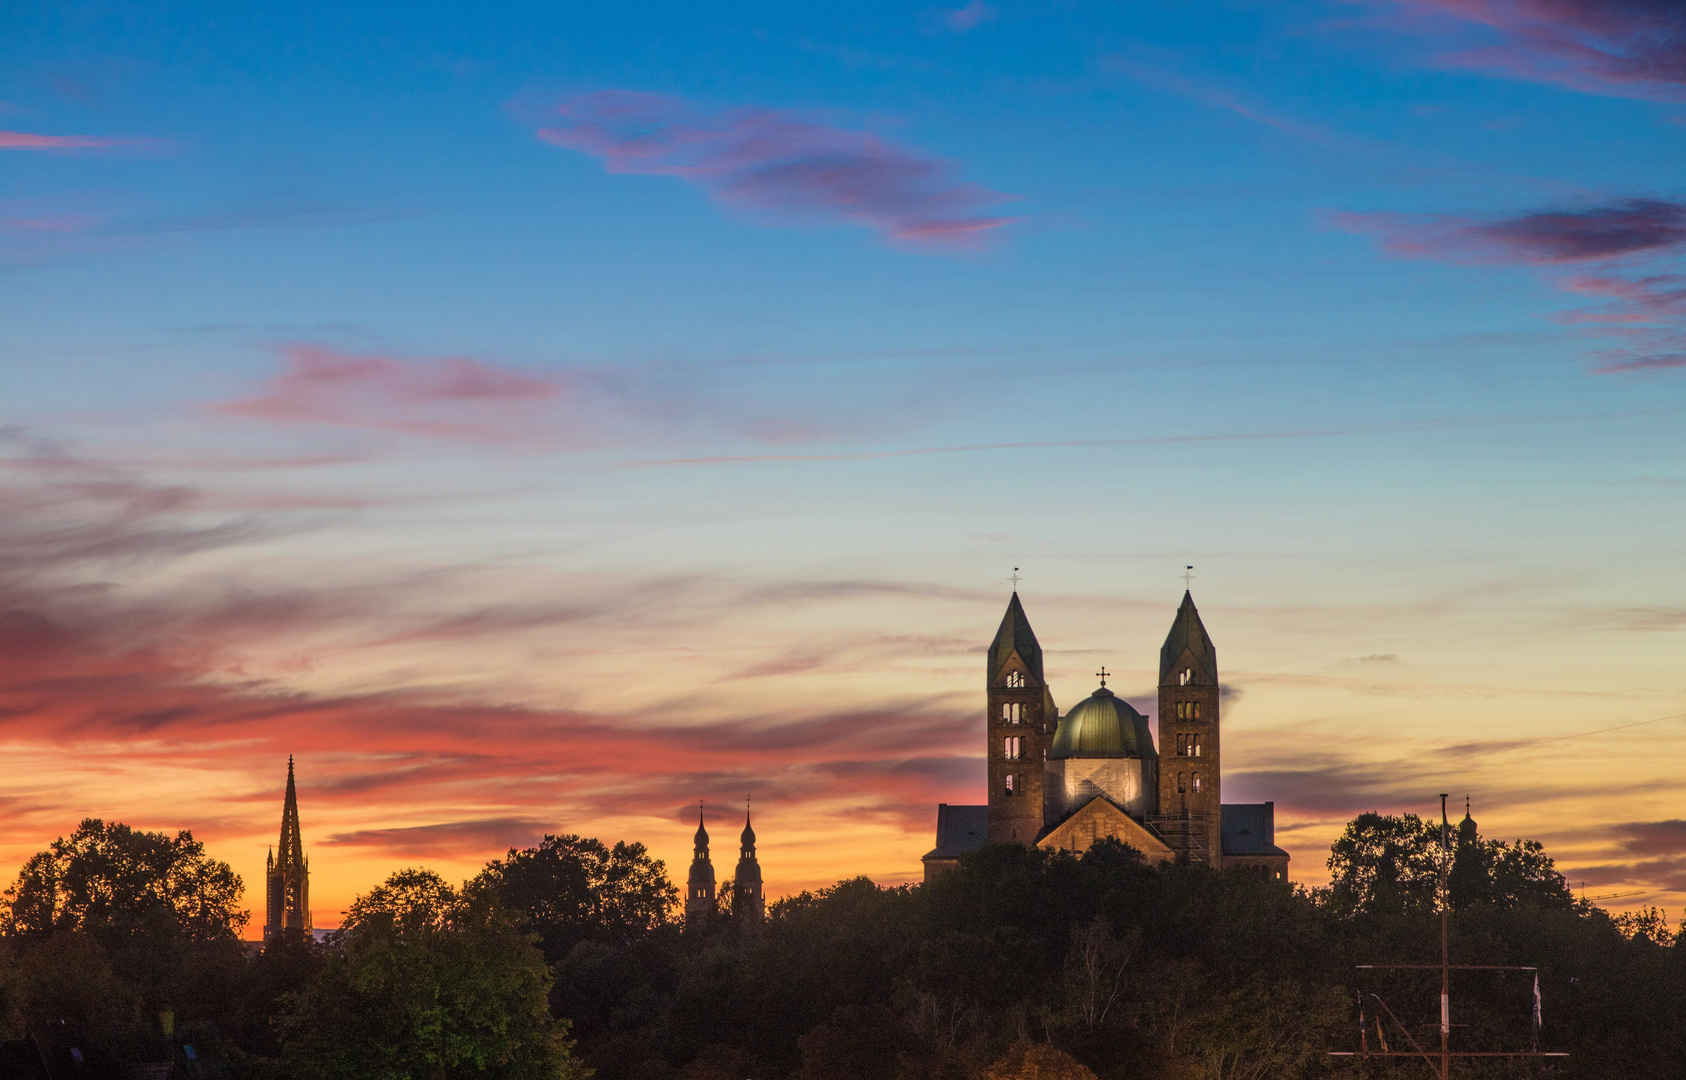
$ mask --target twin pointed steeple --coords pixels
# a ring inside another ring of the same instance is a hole
[[[1190,592],[1186,592],[1161,651],[1160,685],[1186,684],[1217,686],[1217,670],[1214,647],[1201,621]]]
[[[746,822],[740,837],[741,847],[740,859],[734,872],[734,901],[740,915],[749,920],[759,921],[764,915],[764,902],[761,872],[756,855],[756,837],[750,822],[749,808],[746,801]]]
[[[1025,667],[1033,685],[1042,686],[1044,682],[1042,650],[1025,614],[1016,590],[1012,595],[994,641],[989,651],[987,666],[987,685],[994,685],[1009,660],[1016,654]]]
[[[694,854],[688,877],[685,904],[685,913],[688,920],[705,918],[714,910],[716,879],[710,856],[710,839],[703,821],[703,805],[699,801],[699,824],[694,836]]]

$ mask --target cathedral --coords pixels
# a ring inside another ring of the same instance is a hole
[[[763,919],[765,907],[761,871],[756,854],[756,838],[746,806],[746,821],[740,837],[740,857],[735,869],[732,885],[734,910],[755,922]],[[694,837],[694,854],[688,877],[684,909],[687,923],[707,919],[716,909],[716,881],[709,850],[709,836],[702,820],[702,807],[699,803],[699,824]]]
[[[1187,591],[1160,653],[1158,699],[1159,737],[1169,760],[1162,760],[1147,718],[1105,686],[1105,667],[1101,668],[1099,689],[1061,716],[1044,676],[1042,651],[1015,590],[986,659],[988,804],[938,806],[936,848],[923,857],[925,878],[958,864],[961,855],[989,843],[1015,843],[1082,853],[1101,837],[1112,837],[1141,852],[1149,863],[1187,862],[1238,870],[1269,880],[1287,881],[1289,855],[1274,844],[1274,803],[1224,804],[1221,799],[1220,698],[1215,648]]]
[[[266,919],[262,938],[266,943],[284,931],[298,931],[308,938],[313,931],[308,895],[308,859],[303,855],[293,761],[290,754],[279,843],[279,859],[274,849],[269,854],[266,876]]]

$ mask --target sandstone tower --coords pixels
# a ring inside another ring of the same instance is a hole
[[[988,655],[986,668],[988,755],[988,842],[1034,843],[1043,829],[1045,814],[1044,761],[1058,711],[1044,681],[1042,651],[1015,590]]]
[[[1158,814],[1149,819],[1172,849],[1190,861],[1220,867],[1222,858],[1219,689],[1214,647],[1202,623],[1190,593],[1186,592],[1161,651],[1158,702],[1160,764]]]

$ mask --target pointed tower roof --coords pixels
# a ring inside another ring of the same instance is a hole
[[[703,805],[699,801],[699,825],[694,837],[694,846],[700,852],[707,850],[709,843],[709,836],[703,822]]]
[[[745,855],[753,855],[756,841],[756,837],[751,825],[750,812],[746,806],[746,823],[740,837],[740,843]]]
[[[1160,685],[1168,685],[1173,680],[1176,669],[1186,662],[1193,671],[1192,682],[1204,685],[1217,685],[1217,672],[1214,647],[1202,623],[1190,592],[1186,592],[1161,651]]]
[[[1016,590],[1012,595],[994,641],[990,649],[987,667],[988,683],[993,684],[1012,654],[1017,653],[1026,666],[1030,675],[1039,686],[1044,683],[1042,652],[1038,641],[1027,619]]]
[[[298,810],[293,757],[289,755],[288,771],[283,814],[278,847],[281,864],[286,865],[302,865],[304,860]]]

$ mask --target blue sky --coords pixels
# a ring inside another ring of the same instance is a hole
[[[14,789],[9,856],[24,857],[86,812],[213,831],[237,855],[269,829],[275,755],[300,752],[308,841],[314,776],[329,904],[408,853],[464,865],[550,827],[638,837],[683,860],[680,809],[695,798],[766,797],[774,893],[861,871],[894,881],[916,874],[931,802],[980,799],[974,667],[1015,566],[1069,708],[1101,661],[1145,681],[1187,565],[1234,684],[1231,789],[1278,802],[1299,877],[1314,881],[1343,814],[1427,807],[1443,783],[1487,790],[1496,828],[1543,838],[1612,892],[1678,904],[1686,892],[1686,827],[1679,822],[1680,672],[1686,349],[1686,15],[1645,0],[1359,0],[1324,4],[621,5],[10,5],[0,24],[0,423],[6,424],[4,572],[15,626],[63,630],[66,680],[117,667],[194,715],[41,695],[39,671],[21,660],[4,692],[47,718],[12,730],[16,754],[103,753],[107,781]],[[136,765],[189,748],[200,802],[174,802]],[[253,736],[242,710],[278,699],[340,719]],[[665,749],[570,766],[601,727]],[[682,764],[687,727],[744,736],[720,762]],[[920,717],[906,746],[847,733],[864,716]],[[541,761],[480,713],[512,709],[544,733]]]

